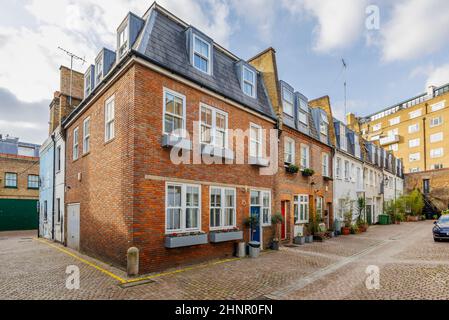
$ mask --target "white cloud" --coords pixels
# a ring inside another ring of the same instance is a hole
[[[0,61],[7,62],[2,64],[2,68],[0,72],[0,88],[6,88],[22,101],[27,102],[39,101],[50,98],[59,85],[58,80],[59,64],[69,65],[70,61],[67,55],[56,49],[61,46],[86,59],[89,63],[93,63],[94,58],[103,46],[115,48],[115,32],[120,23],[129,11],[142,15],[151,3],[138,0],[117,0],[112,3],[108,0],[57,0],[31,0],[24,6],[36,21],[37,27],[30,27],[26,25],[16,28],[6,27],[0,22],[0,56]],[[204,0],[200,2],[193,0],[160,0],[159,3],[187,22],[201,29],[222,45],[227,46],[232,29],[228,23],[229,7],[224,0]],[[83,72],[88,66],[77,63],[74,68]],[[213,16],[208,12],[214,12]]]
[[[449,1],[445,0],[403,0],[395,2],[390,21],[381,27],[383,59],[388,62],[392,61],[413,59],[428,54],[435,52],[447,43],[447,30],[449,30]]]
[[[314,30],[316,38],[314,48],[316,51],[326,53],[333,50],[347,47],[354,43],[364,32],[365,11],[367,4],[367,0],[341,0],[337,1],[333,0],[283,0],[283,6],[293,14],[301,17],[306,16],[312,16],[318,23]]]
[[[430,86],[435,86],[439,87],[449,83],[449,63],[447,64],[440,65],[436,67],[435,65],[431,64],[426,65],[415,68],[410,74],[410,78],[423,77],[425,78],[425,85],[424,83],[425,88],[422,89],[426,90]]]
[[[239,16],[247,22],[256,28],[259,33],[259,37],[262,41],[267,43],[271,42],[273,29],[275,23],[276,15],[275,11],[278,5],[277,1],[269,0],[231,0],[232,7]]]

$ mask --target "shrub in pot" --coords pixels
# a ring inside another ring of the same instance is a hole
[[[276,214],[272,216],[272,223],[275,227],[275,236],[272,241],[272,249],[275,250],[279,250],[280,236],[280,228],[284,220],[284,219],[282,215],[283,214],[277,213]]]
[[[344,215],[344,225],[341,230],[342,234],[344,235],[348,235],[351,233],[351,229],[352,221],[353,216],[351,211],[347,211]]]
[[[308,243],[313,243],[313,237],[311,223],[310,223],[304,227],[305,242]]]
[[[300,245],[304,245],[306,242],[306,237],[304,236],[296,236],[293,241],[295,243],[293,244]]]

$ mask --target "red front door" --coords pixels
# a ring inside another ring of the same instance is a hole
[[[281,239],[284,240],[286,239],[286,232],[287,220],[286,222],[287,217],[286,212],[287,202],[282,202],[282,210],[283,222],[281,228]]]

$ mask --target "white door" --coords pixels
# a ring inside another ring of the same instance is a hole
[[[67,246],[75,250],[79,250],[80,234],[80,204],[68,204],[67,219]]]

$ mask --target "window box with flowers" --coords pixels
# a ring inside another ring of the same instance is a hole
[[[238,240],[242,240],[243,238],[243,232],[241,231],[237,228],[232,228],[234,229],[230,229],[211,231],[210,234],[210,242],[213,243],[218,243],[232,241]]]
[[[302,170],[302,175],[305,177],[310,177],[314,175],[315,173],[316,172],[312,169],[306,168]]]
[[[180,234],[174,233],[166,236],[165,241],[165,248],[176,248],[193,246],[197,245],[208,244],[208,239],[207,234],[202,232],[197,232],[195,233],[184,233]]]
[[[293,164],[290,164],[286,166],[286,172],[292,174],[297,174],[299,172],[299,168],[298,166]]]

